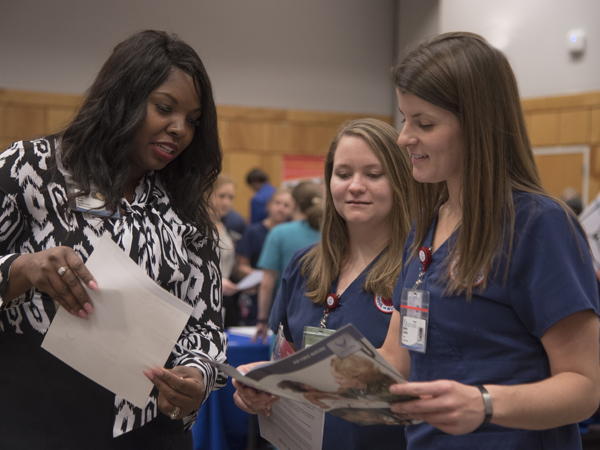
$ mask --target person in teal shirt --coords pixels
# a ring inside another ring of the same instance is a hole
[[[320,240],[320,233],[319,229],[322,212],[322,188],[313,182],[302,182],[293,189],[292,193],[295,203],[294,213],[292,217],[293,221],[275,226],[267,235],[260,257],[257,264],[258,268],[264,270],[264,277],[259,288],[257,329],[254,339],[261,337],[266,342],[268,327],[267,323],[273,298],[278,289],[284,269],[296,251],[314,244]]]

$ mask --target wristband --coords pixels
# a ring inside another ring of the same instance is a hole
[[[266,319],[257,319],[257,323],[266,323],[269,321]]]
[[[482,395],[485,409],[485,418],[483,424],[487,424],[491,421],[493,414],[493,405],[491,396],[486,388],[481,385],[475,385],[480,391]]]

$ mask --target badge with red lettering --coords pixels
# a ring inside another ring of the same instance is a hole
[[[384,298],[380,295],[375,293],[374,298],[374,302],[377,308],[381,311],[385,313],[391,314],[394,310],[394,307],[391,299]]]

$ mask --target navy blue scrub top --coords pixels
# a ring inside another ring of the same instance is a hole
[[[317,306],[306,297],[306,279],[301,276],[301,259],[314,245],[296,252],[284,271],[280,288],[274,302],[269,321],[270,328],[277,333],[279,322],[283,324],[286,339],[301,348],[304,326],[318,327],[324,315],[325,305]],[[326,328],[337,329],[346,324],[351,323],[377,348],[381,347],[385,339],[391,318],[392,306],[384,313],[385,307],[377,306],[374,293],[361,290],[373,262],[348,287],[340,297],[339,306],[330,313]],[[400,450],[405,448],[404,427],[384,425],[360,426],[330,414],[326,414],[322,449],[357,449],[374,448],[385,450]],[[336,293],[337,279],[332,283],[331,292]]]
[[[237,242],[236,252],[241,255],[249,258],[251,268],[256,268],[264,242],[269,231],[262,222],[257,222],[259,223],[252,224],[246,227],[242,239]]]
[[[449,274],[449,251],[457,236],[458,230],[434,253],[421,288],[430,292],[430,306],[426,354],[410,351],[411,362],[410,381],[449,379],[470,385],[483,384],[511,385],[538,381],[551,376],[548,358],[540,339],[548,329],[562,319],[577,312],[590,309],[598,313],[598,289],[587,240],[577,223],[571,225],[564,211],[555,201],[539,195],[520,192],[513,194],[516,213],[513,247],[507,281],[504,285],[505,258],[500,261],[500,271],[491,270],[486,289],[476,288],[470,302],[464,295],[443,296]],[[484,425],[468,435],[450,436],[424,423],[407,427],[407,441],[410,449],[552,449],[561,450],[582,448],[579,430],[576,424],[544,431],[531,431],[506,428],[491,424]],[[414,257],[402,270],[393,298],[395,309],[400,309],[402,288],[413,288],[422,264]],[[437,217],[430,228],[423,245],[431,247]],[[414,237],[414,226],[407,239],[404,256],[406,262]]]

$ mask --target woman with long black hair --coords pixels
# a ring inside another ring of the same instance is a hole
[[[0,327],[0,398],[0,435],[3,448],[70,449],[192,449],[192,437],[189,431],[199,408],[211,391],[223,385],[225,380],[214,369],[182,349],[224,362],[226,345],[221,316],[221,285],[216,234],[208,212],[207,196],[221,168],[221,153],[218,139],[216,113],[209,79],[197,52],[175,36],[159,31],[142,31],[117,45],[97,76],[73,122],[62,133],[31,141],[16,142],[0,156]],[[85,321],[94,313],[94,306],[83,287],[102,290],[84,264],[100,237],[107,235],[161,286],[195,308],[165,366],[144,373],[156,385],[143,411],[94,383],[39,347],[59,306]]]

